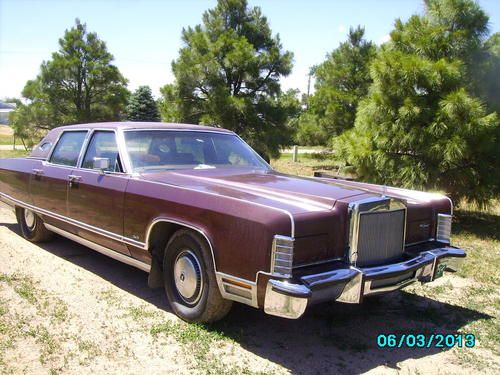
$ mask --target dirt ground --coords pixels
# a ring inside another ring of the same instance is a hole
[[[478,321],[491,322],[496,320],[495,311],[462,306],[461,301],[476,281],[449,274],[429,286],[414,286],[405,291],[367,300],[364,305],[325,304],[312,307],[301,320],[287,320],[269,316],[253,308],[235,304],[229,316],[222,322],[209,326],[187,325],[174,316],[165,300],[162,290],[148,289],[146,273],[113,260],[68,240],[58,237],[51,242],[37,245],[29,243],[20,236],[12,209],[0,203],[0,374],[15,374],[102,374],[289,374],[416,374],[499,373],[498,348],[485,347],[478,342],[476,348],[428,349],[377,349],[376,338],[379,333],[461,333]]]

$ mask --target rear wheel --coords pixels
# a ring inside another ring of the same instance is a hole
[[[184,320],[191,322],[204,323],[212,322],[222,319],[230,310],[232,302],[222,298],[217,285],[212,259],[206,241],[193,231],[181,229],[174,234],[167,245],[163,262],[163,268],[164,284],[167,298],[175,314]]]
[[[42,219],[35,213],[31,210],[24,208],[16,207],[16,218],[21,230],[21,232],[24,238],[32,242],[40,242],[47,241],[51,239],[54,234],[46,228],[44,224]]]

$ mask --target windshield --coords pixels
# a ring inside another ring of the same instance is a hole
[[[244,142],[236,135],[205,132],[158,130],[148,130],[146,131],[125,131],[125,141],[127,150],[134,172],[180,169],[200,169],[246,167],[254,169],[269,169],[268,165]]]

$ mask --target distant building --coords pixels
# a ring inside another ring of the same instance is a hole
[[[1,102],[0,100],[0,124],[9,124],[9,113],[15,109],[16,105],[15,103],[9,103]]]

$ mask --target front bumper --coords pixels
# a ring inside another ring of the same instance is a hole
[[[414,258],[398,263],[373,267],[358,268],[351,266],[346,266],[322,273],[304,276],[293,282],[272,279],[268,281],[265,298],[264,307],[265,312],[269,314],[292,319],[299,318],[305,311],[307,305],[327,301],[336,301],[348,303],[361,303],[364,296],[388,292],[400,289],[416,281],[425,282],[430,282],[443,275],[444,270],[457,271],[466,255],[462,249],[451,247],[443,247],[422,252]]]

